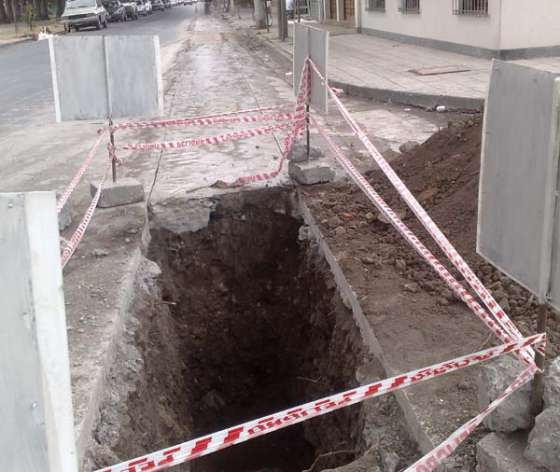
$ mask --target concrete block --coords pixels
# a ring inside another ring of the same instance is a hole
[[[541,414],[536,417],[535,425],[529,436],[528,446],[525,452],[525,457],[530,460],[544,467],[551,472],[556,472],[560,470],[560,405],[552,407],[546,408]]]
[[[292,179],[303,185],[311,185],[321,183],[325,183],[333,181],[335,176],[335,172],[330,166],[325,163],[321,163],[318,161],[309,161],[307,162],[302,162],[298,163],[294,162],[290,162],[289,167],[289,174]]]
[[[558,356],[550,363],[546,371],[544,382],[544,402],[545,408],[556,406],[560,406],[560,356]]]
[[[304,162],[308,160],[307,155],[307,148],[306,144],[297,143],[293,145],[290,155],[289,160],[292,162]],[[324,156],[322,150],[314,146],[310,146],[309,160],[315,160],[320,158]]]
[[[508,435],[494,433],[490,433],[477,443],[477,463],[476,472],[546,472],[542,468],[532,463],[523,456],[523,451],[525,447],[527,438],[525,433],[516,433]]]
[[[58,225],[59,231],[62,231],[71,225],[72,221],[71,211],[72,207],[70,200],[69,199],[58,215]],[[61,195],[58,191],[56,194],[57,202]]]
[[[101,196],[98,203],[98,207],[103,208],[107,208],[134,203],[143,201],[144,197],[144,189],[142,184],[134,178],[121,178],[115,183],[109,181],[104,184],[101,191]],[[98,182],[90,183],[90,190],[92,197],[97,192],[98,186]]]
[[[531,384],[527,383],[515,392],[484,420],[485,426],[492,431],[505,432],[512,432],[517,430],[530,428],[532,424],[532,417],[530,411],[530,402]],[[480,374],[478,380],[478,399],[479,407],[482,411],[507,388],[521,372],[522,366],[515,358],[504,356],[484,365],[480,369]]]

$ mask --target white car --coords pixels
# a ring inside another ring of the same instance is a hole
[[[64,25],[64,29],[69,33],[73,27],[77,31],[84,27],[94,27],[99,30],[101,27],[106,28],[108,23],[108,14],[102,4],[101,0],[68,0],[65,5],[65,9],[61,18]]]
[[[146,0],[146,2],[145,2],[147,14],[151,14],[152,12],[152,5],[151,0]]]
[[[146,2],[145,4],[144,0],[136,0],[137,10],[138,14],[141,15],[147,15]]]

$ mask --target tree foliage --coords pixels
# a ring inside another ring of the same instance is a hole
[[[65,0],[0,0],[0,23],[13,23],[15,20],[20,21],[24,21],[29,24],[29,19],[33,19],[46,20],[50,18],[57,17],[63,13]]]

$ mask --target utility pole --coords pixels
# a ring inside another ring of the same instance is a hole
[[[254,4],[255,15],[256,29],[264,29],[266,26],[266,6],[264,0],[253,0]]]

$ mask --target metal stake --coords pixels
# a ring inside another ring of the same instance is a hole
[[[531,401],[531,411],[534,416],[540,414],[543,408],[544,377],[543,373],[536,373],[534,377]],[[537,332],[542,333],[546,331],[547,319],[547,304],[539,304],[537,322]],[[538,368],[542,370],[545,364],[545,355],[535,350],[535,362]]]
[[[111,160],[112,172],[112,176],[113,184],[117,182],[116,156],[114,145],[115,143],[112,118],[110,116],[109,121],[110,143],[111,147],[110,154],[109,156]]]
[[[311,159],[310,158],[310,123],[309,112],[310,110],[309,101],[306,105],[306,144],[307,160]]]

